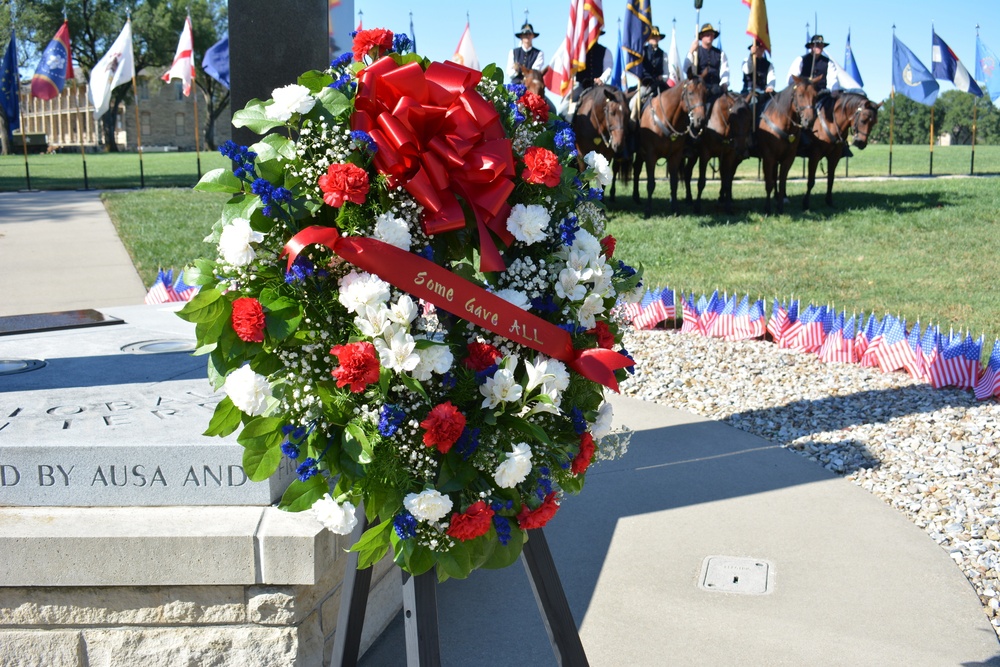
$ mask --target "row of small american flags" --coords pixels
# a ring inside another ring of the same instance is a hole
[[[974,338],[968,333],[942,332],[938,326],[929,325],[922,331],[919,321],[910,328],[905,321],[890,314],[880,318],[873,313],[856,315],[824,305],[800,304],[799,300],[773,301],[770,316],[765,315],[765,300],[750,301],[749,296],[721,295],[716,291],[710,297],[678,294],[670,288],[648,290],[640,301],[620,306],[624,319],[639,329],[651,329],[664,322],[675,327],[680,303],[681,332],[729,340],[767,339],[784,349],[817,355],[822,362],[854,363],[888,372],[905,371],[918,380],[937,388],[952,387],[973,391],[978,401],[1000,396],[1000,340],[995,340],[986,367],[981,365],[984,337]]]
[[[185,284],[182,279],[184,273],[179,273],[175,282],[173,275],[173,269],[160,269],[156,280],[149,290],[145,298],[145,304],[160,304],[164,303],[190,301],[198,291],[198,287]]]

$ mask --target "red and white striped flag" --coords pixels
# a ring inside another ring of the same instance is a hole
[[[995,340],[986,369],[975,385],[975,396],[977,400],[984,400],[993,396],[1000,394],[1000,340]]]
[[[681,294],[682,322],[681,333],[698,333],[698,316],[695,308],[691,300],[691,294],[686,298]]]
[[[570,11],[566,37],[557,50],[544,77],[546,87],[554,94],[564,98],[572,88],[574,75],[585,68],[586,55],[591,46],[596,43],[603,29],[604,23],[602,0],[571,0]]]
[[[189,96],[192,82],[195,76],[195,69],[193,53],[193,45],[192,26],[190,16],[187,16],[185,22],[171,68],[162,76],[162,81],[169,82],[176,77],[183,81],[183,93],[185,97]]]
[[[785,325],[788,316],[787,307],[783,302],[780,305],[776,297],[773,302],[772,312],[766,326],[766,330],[771,336],[774,342],[779,342],[781,332]]]

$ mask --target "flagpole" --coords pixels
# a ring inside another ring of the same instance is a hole
[[[972,147],[970,167],[970,175],[974,175],[975,150],[976,140],[977,119],[978,99],[974,101],[973,111],[972,130]]]
[[[23,116],[23,111],[20,102],[20,76],[15,72],[17,76],[17,90],[14,91],[18,99],[18,110],[19,122],[22,138],[22,145],[24,158],[26,179],[26,186],[28,191],[32,190],[31,186],[29,165],[28,160],[27,137]]]
[[[198,115],[198,107],[197,103],[198,91],[198,87],[195,81],[192,81],[193,89],[194,120],[196,157],[198,177],[199,181],[201,179],[202,173],[200,158],[200,143],[199,139],[200,129]]]
[[[894,117],[894,108],[895,90],[892,86],[890,98],[890,133],[889,156],[889,170],[888,175],[892,176],[893,143]]]
[[[930,123],[930,133],[929,164],[929,175],[933,176],[933,158],[934,154],[933,150],[934,140],[934,105],[931,106]]]

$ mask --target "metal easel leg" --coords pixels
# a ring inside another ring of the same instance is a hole
[[[439,667],[441,663],[436,591],[436,575],[434,569],[415,577],[403,571],[403,606],[407,663],[407,667]]]
[[[542,529],[537,529],[530,532],[530,536],[523,549],[521,559],[527,571],[534,595],[548,636],[559,665],[569,667],[587,667],[589,663],[553,560]]]
[[[358,661],[361,638],[372,576],[373,567],[358,570],[358,552],[349,552],[342,584],[340,605],[333,649],[330,664],[336,667],[355,667]],[[356,542],[369,526],[362,506],[356,510],[360,514],[357,526],[352,533],[352,543]]]

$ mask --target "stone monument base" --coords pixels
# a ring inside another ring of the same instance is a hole
[[[5,565],[0,570],[0,664],[55,667],[212,665],[232,667],[316,666],[328,664],[337,622],[348,538],[329,533],[311,515],[287,513],[272,507],[204,506],[196,507],[60,507],[0,508],[0,551]],[[375,567],[361,648],[365,650],[401,608],[400,574],[388,556]]]

